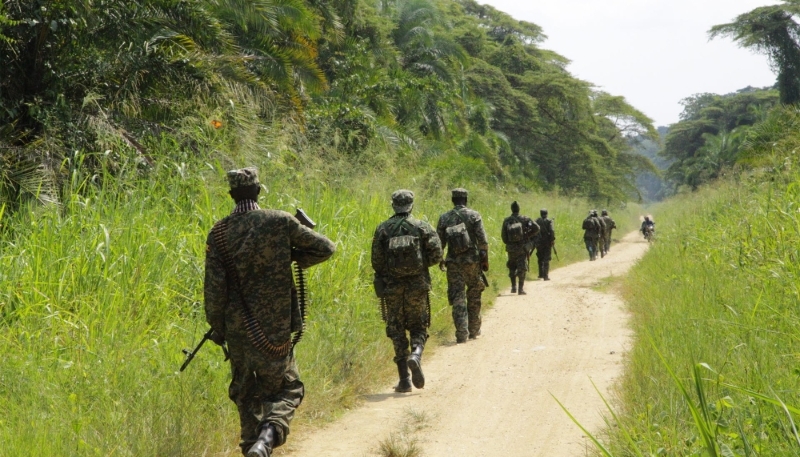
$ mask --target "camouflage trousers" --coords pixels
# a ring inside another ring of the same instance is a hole
[[[552,258],[552,247],[549,245],[542,245],[538,246],[537,245],[536,254],[538,262],[538,278],[544,278],[549,277],[549,268],[550,262]]]
[[[610,230],[609,233],[605,236],[603,240],[604,246],[604,250],[607,254],[608,253],[610,248],[612,236]]]
[[[456,263],[448,262],[447,267],[448,295],[449,302],[452,307],[452,315],[456,331],[456,341],[464,341],[469,336],[477,336],[481,327],[481,295],[485,287],[481,279],[481,268],[479,263]]]
[[[231,347],[232,380],[229,387],[229,397],[236,405],[239,413],[241,429],[241,438],[240,445],[243,455],[256,441],[263,424],[271,423],[275,428],[276,433],[274,447],[284,444],[289,433],[289,427],[296,409],[301,403],[304,396],[304,386],[300,379],[293,353],[281,360],[269,360],[250,350],[239,351]]]
[[[586,246],[587,251],[589,252],[590,260],[594,260],[600,252],[599,247],[600,237],[584,237],[584,241]]]
[[[424,347],[428,337],[427,329],[430,325],[428,289],[415,285],[393,284],[387,288],[384,298],[387,312],[386,335],[392,340],[395,352],[394,363],[407,359],[411,352],[411,348],[418,346]],[[410,337],[407,337],[406,331]]]
[[[523,249],[506,252],[508,253],[508,260],[506,264],[509,271],[509,277],[513,278],[516,277],[524,277],[529,269],[528,253]]]

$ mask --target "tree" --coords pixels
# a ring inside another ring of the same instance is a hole
[[[783,4],[760,7],[739,16],[731,23],[716,25],[709,30],[709,38],[723,36],[731,38],[741,46],[767,55],[774,70],[778,75],[778,86],[782,104],[797,104],[800,100],[800,43],[800,25],[793,17],[800,13],[800,0],[782,0]]]

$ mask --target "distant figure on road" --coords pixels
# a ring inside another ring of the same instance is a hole
[[[372,242],[371,261],[375,274],[374,282],[376,294],[381,300],[382,316],[386,324],[386,335],[392,340],[395,354],[394,361],[398,367],[399,382],[394,391],[400,393],[412,392],[411,381],[418,390],[424,387],[425,380],[421,367],[421,358],[428,336],[427,329],[430,325],[431,316],[429,293],[431,289],[431,279],[428,268],[442,262],[442,249],[440,240],[435,231],[428,223],[411,217],[414,195],[411,190],[398,190],[392,194],[392,206],[395,214],[377,227]],[[410,337],[410,349],[406,331]]]
[[[440,268],[446,271],[448,284],[448,297],[456,330],[456,343],[465,343],[468,337],[473,340],[480,334],[481,322],[481,295],[485,287],[482,271],[488,271],[489,266],[488,253],[488,241],[481,216],[477,211],[467,208],[468,194],[467,189],[457,188],[452,191],[453,209],[441,215],[437,224],[437,232],[442,242],[443,249],[447,248],[447,258],[440,264]]]
[[[291,267],[293,260],[300,268],[307,268],[327,260],[335,252],[335,245],[326,237],[303,225],[291,214],[281,211],[260,209],[257,200],[261,188],[255,167],[228,171],[230,194],[236,204],[232,213],[215,224],[207,239],[204,291],[206,319],[213,329],[212,340],[219,345],[228,344],[232,373],[228,394],[238,409],[241,428],[240,448],[246,457],[269,457],[273,449],[285,443],[295,411],[304,397],[304,384],[300,381],[294,357],[292,333],[301,331],[302,321]]]
[[[582,226],[584,230],[584,241],[591,261],[597,260],[599,240],[603,229],[597,216],[594,210],[588,213],[587,218],[583,221]]]
[[[651,241],[655,230],[655,223],[649,216],[645,216],[645,218],[641,225],[640,230],[647,241]]]
[[[612,232],[616,227],[615,221],[610,217],[608,211],[604,208],[601,213],[601,219],[605,225],[605,230],[603,234],[602,242],[603,246],[602,247],[605,254],[609,253],[612,235]]]
[[[540,217],[535,221],[540,229],[539,233],[535,240],[536,254],[538,262],[538,277],[546,281],[550,280],[549,276],[550,262],[552,258],[552,251],[554,248],[556,238],[554,228],[554,221],[548,218],[548,209],[540,209]]]
[[[525,295],[524,284],[529,266],[529,259],[534,246],[534,237],[539,233],[539,227],[533,220],[526,216],[520,215],[520,206],[515,200],[511,205],[512,214],[503,221],[501,232],[501,238],[506,247],[508,257],[507,266],[511,283],[511,293],[517,293],[517,278],[519,282],[519,295]]]

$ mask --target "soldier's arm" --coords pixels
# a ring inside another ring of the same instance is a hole
[[[476,211],[475,218],[473,223],[476,239],[476,243],[479,250],[484,251],[488,251],[488,238],[480,215]]]
[[[422,228],[423,234],[423,238],[427,267],[433,266],[441,262],[443,258],[443,251],[440,238],[432,227],[426,224],[428,226]]]
[[[437,225],[437,234],[440,240],[442,249],[444,250],[447,244],[446,229],[444,218],[443,214],[439,219]]]
[[[207,320],[214,332],[223,337],[223,339],[226,331],[225,326],[225,313],[228,303],[226,276],[225,269],[222,260],[217,252],[211,235],[209,235],[207,240],[205,266],[204,293],[204,308]]]
[[[326,237],[303,225],[293,217],[286,218],[289,225],[289,237],[292,248],[292,260],[296,262],[302,268],[307,268],[323,262],[331,257],[334,253],[336,249],[335,244]]]
[[[386,256],[384,251],[383,242],[381,234],[381,225],[376,229],[372,240],[371,253],[371,262],[373,269],[378,276],[387,276],[386,265]]]

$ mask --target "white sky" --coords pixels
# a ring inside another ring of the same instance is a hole
[[[566,57],[572,61],[568,69],[573,75],[590,82],[611,94],[624,96],[632,105],[654,119],[656,127],[677,122],[682,108],[678,101],[688,96],[703,92],[725,94],[750,85],[760,87],[773,85],[776,79],[766,57],[737,47],[730,39],[720,37],[708,42],[707,32],[713,25],[732,22],[735,17],[757,7],[781,2],[768,0],[478,0],[521,20],[532,22],[542,27],[548,38],[542,46]]]

